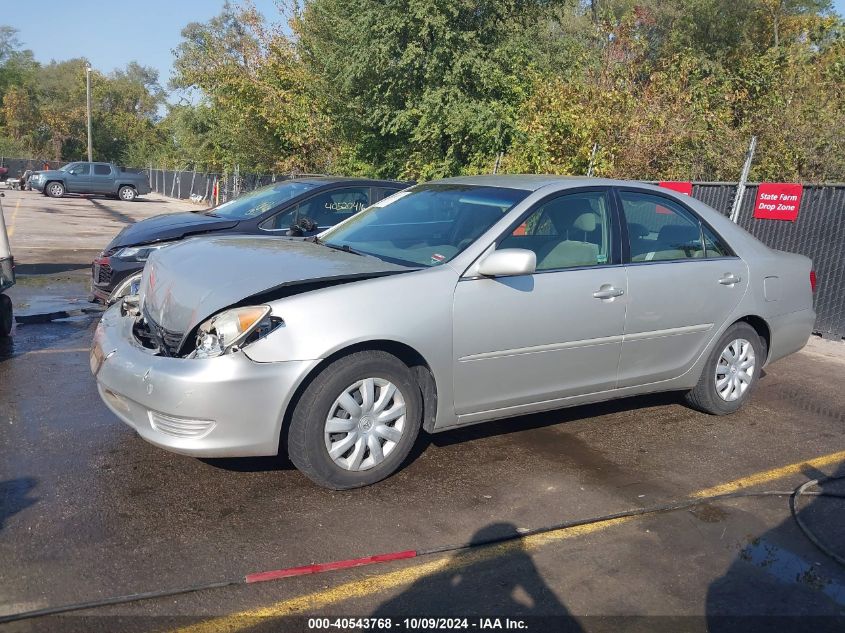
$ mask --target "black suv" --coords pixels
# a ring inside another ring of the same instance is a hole
[[[310,177],[282,181],[257,189],[209,210],[160,215],[145,219],[124,228],[92,263],[92,301],[107,302],[111,296],[117,297],[131,292],[137,278],[151,252],[168,246],[188,237],[209,233],[294,235],[304,237],[316,234],[353,215],[364,208],[414,183],[393,181],[334,177]]]

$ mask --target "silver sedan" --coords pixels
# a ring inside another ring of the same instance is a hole
[[[691,406],[713,414],[731,414],[749,400],[764,365],[801,349],[814,326],[811,261],[802,256],[771,250],[702,202],[667,190],[632,182],[543,176],[477,176],[443,180],[417,186],[390,197],[318,236],[305,241],[273,237],[227,236],[197,238],[155,253],[147,263],[139,291],[107,311],[97,329],[90,362],[104,403],[149,442],[174,452],[203,457],[272,455],[284,450],[303,473],[322,486],[343,489],[374,483],[401,467],[420,431],[435,432],[484,421],[658,391],[683,390]]]

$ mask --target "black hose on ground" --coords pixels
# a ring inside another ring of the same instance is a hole
[[[804,535],[821,551],[845,568],[845,559],[823,544],[809,529],[798,513],[797,502],[801,496],[809,496],[845,499],[845,494],[829,493],[821,491],[807,491],[813,486],[845,479],[845,475],[808,481],[792,491],[735,492],[688,499],[676,502],[628,510],[595,517],[565,522],[481,541],[417,550],[416,557],[463,551],[526,538],[534,535],[625,518],[678,511],[714,502],[737,499],[768,497],[789,497],[791,514]],[[51,615],[128,603],[142,600],[179,595],[210,589],[246,584],[246,576],[235,579],[193,585],[181,588],[132,594],[0,616],[0,624]]]
[[[838,554],[820,540],[808,527],[800,515],[797,507],[798,501],[801,496],[825,496],[840,497],[842,496],[831,493],[820,493],[806,492],[809,488],[833,481],[845,479],[845,477],[831,477],[829,478],[817,479],[808,481],[797,488],[790,497],[790,509],[792,516],[799,528],[808,540],[812,542],[818,549],[830,558],[845,567],[845,557]]]

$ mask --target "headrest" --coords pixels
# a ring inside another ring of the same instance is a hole
[[[645,225],[637,223],[628,223],[628,231],[630,236],[636,238],[641,238],[649,235],[649,230]]]
[[[565,234],[569,229],[573,228],[580,229],[574,224],[582,214],[594,214],[592,207],[587,199],[575,197],[566,196],[547,204],[546,211],[552,223],[560,234]]]
[[[597,215],[591,211],[587,213],[583,213],[578,216],[573,223],[573,228],[580,231],[591,232],[595,230],[597,225]]]
[[[658,235],[658,241],[665,244],[685,244],[696,241],[700,239],[700,233],[698,227],[690,225],[668,225],[661,228]]]

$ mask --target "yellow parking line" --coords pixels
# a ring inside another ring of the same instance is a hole
[[[22,198],[18,198],[14,209],[12,215],[9,226],[7,228],[7,236],[11,238],[13,236],[15,229],[15,225],[16,219]]]
[[[845,461],[845,450],[832,454],[757,473],[693,493],[692,497],[697,498],[729,493],[801,473],[808,468],[819,468]]]
[[[516,551],[531,551],[547,543],[573,538],[602,530],[611,526],[631,521],[633,517],[626,517],[529,536],[521,539],[475,549],[397,570],[352,581],[330,588],[278,602],[268,607],[245,611],[209,620],[175,630],[173,633],[209,633],[224,631],[230,632],[249,628],[254,625],[257,618],[276,617],[306,612],[351,599],[364,597],[399,586],[407,585],[426,576],[443,571],[454,571]]]
[[[586,535],[633,520],[638,517],[625,517],[533,535],[521,539],[471,550],[393,571],[370,576],[333,587],[277,602],[267,607],[247,610],[177,629],[172,633],[209,633],[237,631],[253,627],[257,618],[276,617],[306,612],[356,598],[360,598],[414,582],[428,575],[445,571],[455,571],[480,562],[496,558],[513,551],[530,551],[546,544]],[[807,467],[823,467],[845,460],[845,450],[774,469],[757,473],[717,486],[695,492],[690,497],[697,498],[732,492],[799,473]]]

